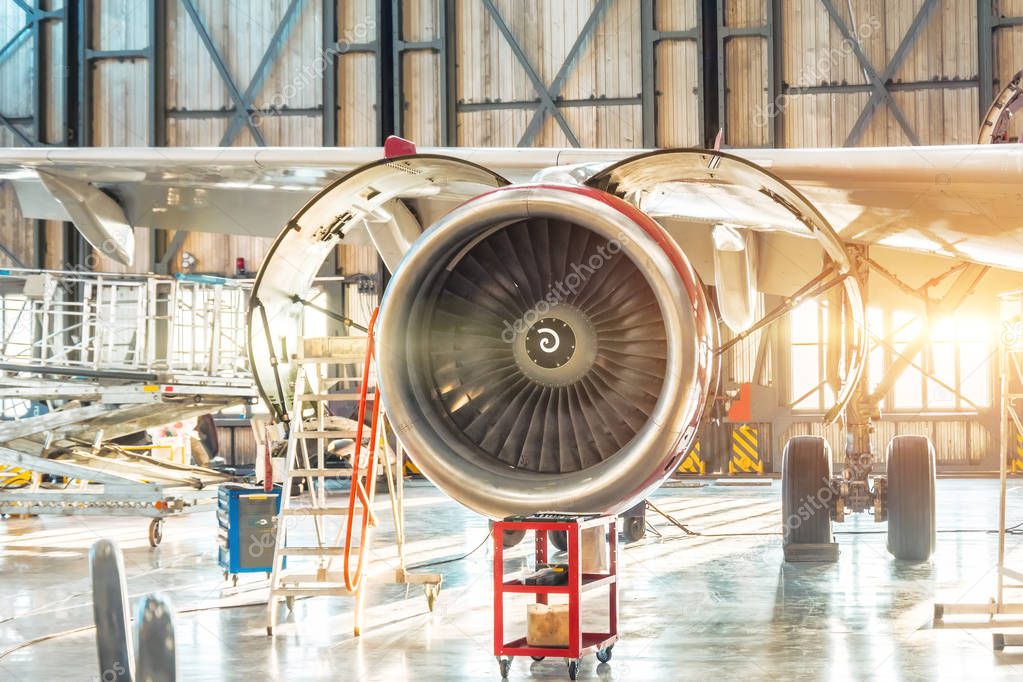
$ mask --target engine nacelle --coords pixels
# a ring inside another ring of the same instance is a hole
[[[379,376],[385,407],[398,435],[421,471],[447,494],[477,512],[494,518],[543,510],[614,513],[635,504],[659,485],[673,470],[695,436],[712,377],[714,325],[702,284],[682,251],[659,224],[631,204],[591,187],[568,185],[514,185],[487,192],[452,210],[418,238],[397,268],[383,299],[377,338]]]

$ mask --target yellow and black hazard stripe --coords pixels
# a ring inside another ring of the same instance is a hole
[[[700,475],[705,474],[706,469],[706,465],[704,461],[701,457],[701,450],[700,441],[696,440],[693,444],[690,450],[682,460],[676,470],[677,474],[696,474]]]
[[[421,472],[412,461],[411,459],[406,456],[404,460],[404,465],[403,467],[404,475],[409,476],[422,476]]]
[[[728,466],[729,474],[746,473],[763,473],[764,469],[763,461],[759,453],[758,438],[758,430],[755,426],[748,424],[736,425],[732,430],[732,440],[731,455]]]
[[[1009,471],[1013,473],[1023,473],[1023,434],[1016,433],[1014,450],[1010,453],[1009,467]]]

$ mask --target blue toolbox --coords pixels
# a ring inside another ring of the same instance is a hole
[[[272,492],[267,492],[260,486],[237,484],[226,484],[219,487],[217,517],[219,526],[218,533],[218,562],[224,573],[225,581],[230,575],[236,585],[238,573],[271,573],[275,548],[276,528],[274,517],[279,513],[281,501],[281,489],[277,485]]]

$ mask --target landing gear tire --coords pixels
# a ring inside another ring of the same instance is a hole
[[[622,517],[623,525],[623,536],[627,543],[637,542],[645,537],[645,519],[637,516]]]
[[[549,531],[548,534],[549,542],[556,548],[561,551],[567,551],[567,531]]]
[[[502,546],[506,549],[514,547],[523,540],[527,531],[525,530],[514,530],[516,531],[507,530],[502,533]],[[493,531],[493,522],[491,522],[490,526]]]
[[[823,438],[815,436],[798,436],[789,440],[783,454],[782,491],[783,547],[787,561],[795,560],[800,547],[828,545],[832,542],[831,518],[828,503],[831,497],[830,481],[831,475],[831,460],[829,446]]]
[[[936,543],[935,494],[935,455],[933,447],[927,437],[907,435],[894,437],[888,445],[887,468],[888,550],[898,560],[920,562],[928,560],[933,553]]]
[[[162,541],[162,533],[163,519],[153,519],[150,523],[148,533],[148,537],[149,543],[152,548],[156,548]]]

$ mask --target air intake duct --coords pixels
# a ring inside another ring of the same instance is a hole
[[[680,248],[657,223],[629,203],[596,189],[571,185],[517,185],[488,192],[453,210],[420,236],[395,272],[382,304],[377,343],[381,387],[389,417],[415,463],[438,487],[473,510],[493,518],[538,511],[617,512],[642,499],[669,475],[694,438],[711,382],[713,325],[702,285]]]

